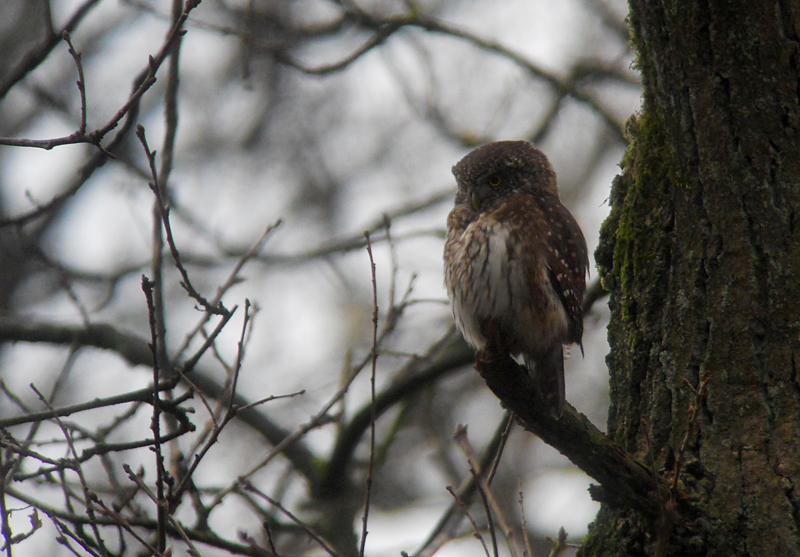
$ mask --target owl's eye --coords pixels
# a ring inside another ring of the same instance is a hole
[[[501,185],[503,180],[500,174],[493,174],[488,178],[488,182],[491,187],[495,188]]]

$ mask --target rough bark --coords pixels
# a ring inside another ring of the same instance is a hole
[[[676,489],[692,505],[671,520],[650,521],[634,512],[603,508],[582,550],[583,555],[797,556],[800,552],[800,383],[796,372],[800,358],[800,108],[797,101],[800,88],[800,5],[796,2],[630,0],[630,20],[645,92],[643,109],[630,126],[631,145],[612,191],[612,212],[603,230],[597,258],[605,284],[611,293],[610,354],[608,358],[612,400],[608,434],[641,462],[652,462],[666,479],[679,472]],[[705,397],[695,394],[705,380]]]

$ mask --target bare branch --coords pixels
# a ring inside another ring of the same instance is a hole
[[[219,287],[215,296],[210,303],[215,307],[220,304],[223,296],[236,284],[240,281],[240,274],[246,263],[257,257],[262,250],[270,233],[282,224],[280,219],[273,224],[268,226],[257,242],[246,252],[242,255],[232,269],[224,283]],[[182,346],[178,349],[176,359],[180,358],[188,348],[190,343],[203,328],[211,317],[212,313],[206,312],[192,331],[187,334]],[[195,354],[184,366],[184,370],[191,370],[205,350],[210,346],[210,342],[217,334],[212,334]],[[227,317],[223,316],[222,321],[227,322],[235,311],[235,306]],[[221,329],[218,325],[216,332]]]
[[[178,20],[171,29],[165,42],[155,56],[150,56],[147,68],[140,77],[136,80],[139,84],[124,104],[105,125],[87,134],[79,130],[68,136],[57,138],[40,140],[28,139],[0,138],[0,145],[42,148],[48,150],[61,145],[84,143],[88,143],[97,147],[106,155],[111,155],[101,144],[106,135],[111,131],[137,106],[142,95],[151,88],[156,81],[156,74],[160,66],[171,52],[173,45],[185,32],[182,27],[190,12],[199,4],[199,0],[187,0],[185,7]],[[88,4],[94,4],[98,0],[94,0]]]
[[[317,534],[306,524],[289,511],[278,502],[256,488],[246,479],[240,479],[241,486],[245,490],[255,494],[274,506],[296,524],[305,532],[324,550],[332,557],[338,557],[337,553]]]
[[[157,207],[167,237],[167,241],[176,266],[182,277],[181,285],[193,299],[197,301],[207,312],[218,315],[225,316],[230,313],[219,300],[215,305],[211,303],[196,290],[192,284],[187,271],[182,263],[179,252],[174,239],[169,218],[169,209],[163,195],[164,186],[159,179],[156,169],[155,158],[156,153],[150,150],[147,143],[144,127],[138,124],[137,129],[137,136],[141,142],[150,165],[153,181],[148,184],[156,197]]]
[[[396,374],[397,379],[375,398],[375,406],[376,417],[381,415],[396,404],[413,393],[429,387],[436,381],[470,363],[472,359],[471,351],[464,341],[452,330],[432,346],[428,354],[412,361]],[[320,495],[329,498],[338,496],[348,483],[346,473],[356,447],[362,436],[369,426],[373,409],[370,405],[360,410],[343,429],[339,436],[331,457],[320,479],[318,487]]]
[[[79,77],[77,83],[80,97],[81,107],[81,115],[79,128],[77,132],[80,135],[85,134],[87,122],[87,104],[84,73],[81,57],[81,53],[75,51],[69,33],[65,30],[62,34],[62,38],[68,45],[68,50],[75,62]]]
[[[119,354],[135,365],[152,366],[152,354],[146,341],[134,335],[124,333],[107,324],[89,325],[85,327],[76,327],[31,321],[22,323],[11,320],[0,319],[0,341],[16,341],[41,342],[69,345],[75,342],[83,346],[91,346],[111,350]],[[248,424],[275,447],[270,459],[282,453],[292,461],[298,471],[315,481],[319,472],[315,459],[307,447],[297,439],[320,424],[333,402],[318,415],[302,428],[303,432],[292,433],[279,426],[251,405],[251,401],[237,393],[232,402],[241,409],[236,416],[242,421]],[[217,398],[225,395],[228,391],[208,373],[195,372],[192,378],[192,385],[210,397]],[[345,392],[339,392],[337,396],[342,397]]]
[[[561,418],[556,420],[536,404],[535,388],[529,375],[507,355],[479,352],[476,358],[476,368],[491,389],[507,409],[514,412],[518,420],[524,427],[561,452],[583,471],[601,484],[603,488],[604,502],[634,508],[648,516],[657,517],[659,513],[656,494],[662,492],[666,496],[667,485],[662,480],[656,484],[652,473],[647,467],[635,460],[598,430],[588,419],[568,404]]]
[[[305,73],[313,75],[324,75],[340,71],[356,61],[367,52],[384,42],[390,36],[405,27],[416,27],[428,31],[462,39],[482,49],[499,55],[510,60],[528,71],[531,75],[548,83],[561,95],[566,95],[588,106],[598,114],[615,133],[620,141],[626,142],[623,126],[610,111],[589,92],[578,89],[573,81],[561,79],[554,74],[541,68],[517,52],[494,41],[489,40],[467,31],[425,15],[416,10],[407,15],[384,18],[374,18],[360,11],[352,14],[359,24],[373,31],[373,36],[363,45],[339,62],[315,67],[306,65],[292,57],[282,50],[274,51],[277,61],[285,63]]]
[[[6,428],[27,423],[36,423],[59,417],[65,417],[90,410],[134,402],[152,403],[153,388],[148,388],[129,392],[119,395],[64,407],[34,413],[30,413],[16,417],[0,419],[0,428]],[[169,381],[159,383],[157,388],[160,392],[174,389],[176,382],[176,378]]]
[[[156,310],[153,299],[154,284],[143,275],[142,280],[142,288],[145,294],[147,304],[151,335],[151,348],[153,355],[153,412],[151,424],[151,428],[155,442],[154,448],[156,463],[156,476],[157,497],[156,501],[158,526],[157,533],[157,546],[159,554],[166,550],[166,502],[164,494],[164,486],[167,474],[164,465],[164,461],[162,453],[160,426],[161,403],[158,386],[160,381],[159,359],[157,355],[159,351],[159,345],[163,340],[158,333],[156,325]]]
[[[72,468],[77,474],[79,479],[84,498],[84,502],[86,510],[94,536],[94,545],[100,550],[100,554],[104,557],[108,557],[109,553],[101,534],[95,517],[93,502],[97,496],[90,489],[82,468],[79,456],[73,442],[72,436],[68,430],[61,421],[59,417],[55,417],[54,419],[62,431],[74,461]],[[34,385],[31,385],[31,389],[35,391],[41,402],[45,404],[50,410],[48,401]]]
[[[469,512],[468,506],[449,485],[446,489],[453,497],[457,505],[461,508],[462,512],[467,518],[473,527],[474,537],[479,540],[484,550],[485,557],[491,557],[488,548],[478,525]],[[494,553],[494,557],[497,557],[497,548],[495,536],[492,534],[492,538]]]
[[[462,516],[456,512],[466,504],[470,504],[477,490],[477,479],[474,474],[469,473],[459,486],[456,492],[458,498],[442,515],[423,543],[412,557],[431,557],[445,543],[455,536],[456,530],[461,521]],[[513,416],[507,411],[505,416],[495,429],[492,439],[484,450],[479,463],[480,469],[489,471],[488,481],[491,482],[493,472],[500,458],[510,427],[513,423]]]
[[[498,557],[498,547],[492,514],[495,514],[503,530],[503,534],[507,537],[508,545],[512,557],[519,557],[516,545],[511,538],[511,531],[505,521],[487,480],[468,441],[466,427],[458,425],[453,437],[457,445],[467,459],[471,473],[476,481],[477,489],[483,505],[491,537],[494,557]]]
[[[376,267],[374,262],[369,232],[367,230],[364,234],[367,244],[367,251],[369,258],[371,274],[373,311],[372,318],[373,327],[372,332],[370,391],[370,447],[366,478],[365,500],[364,511],[362,519],[362,529],[359,553],[360,557],[364,557],[367,533],[367,527],[370,505],[375,449],[375,423],[377,416],[375,408],[376,396],[376,388],[375,384],[376,374],[376,367],[378,355],[377,349],[378,343],[378,316],[377,293]]]

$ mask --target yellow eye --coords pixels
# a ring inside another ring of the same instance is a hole
[[[488,182],[491,187],[495,188],[501,185],[502,181],[502,177],[498,174],[493,174],[488,178]]]

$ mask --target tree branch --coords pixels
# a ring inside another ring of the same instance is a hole
[[[667,499],[668,487],[664,479],[659,479],[657,486],[653,472],[647,467],[635,460],[599,430],[582,414],[568,403],[560,420],[553,418],[544,407],[537,406],[536,389],[529,374],[506,354],[489,354],[483,351],[476,356],[475,367],[505,408],[513,412],[521,425],[566,456],[579,468],[602,485],[604,502],[614,505],[633,508],[652,518],[659,516],[660,511],[659,500]]]
[[[58,325],[27,320],[22,322],[0,318],[0,343],[17,341],[50,343],[60,345],[90,346],[114,351],[132,364],[149,367],[153,365],[152,353],[147,342],[143,339],[131,333],[125,333],[108,324],[91,324],[83,326]],[[254,429],[273,446],[279,444],[291,434],[267,417],[264,413],[251,405],[251,401],[237,393],[232,402],[242,409],[236,414],[239,419]],[[297,470],[313,483],[319,473],[316,458],[301,440],[297,439],[283,448],[283,454],[290,460]],[[226,388],[212,377],[210,373],[197,370],[191,374],[192,385],[208,397],[217,398],[224,396],[228,392]]]

